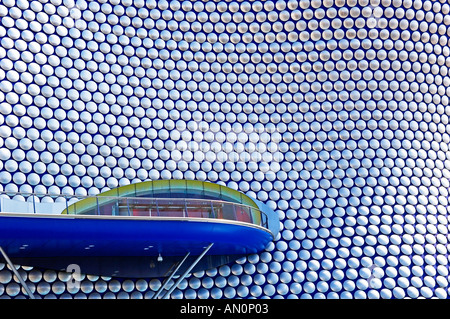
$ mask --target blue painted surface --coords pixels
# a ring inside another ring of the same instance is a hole
[[[213,241],[214,245],[207,255],[238,255],[255,253],[264,249],[268,242],[273,239],[270,233],[261,229],[249,226],[216,222],[171,220],[89,219],[53,217],[26,217],[0,216],[0,244],[11,257],[99,256],[154,256],[160,253],[166,256],[184,256],[188,250],[193,255],[199,255],[205,246]]]

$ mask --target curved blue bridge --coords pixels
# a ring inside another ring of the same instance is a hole
[[[72,264],[78,265],[83,273],[123,277],[173,277],[176,273],[181,278],[191,272],[204,270],[228,263],[246,255],[262,251],[279,233],[279,222],[277,214],[264,204],[241,193],[223,186],[206,182],[181,180],[146,182],[124,186],[98,195],[81,199],[57,197],[53,203],[36,202],[35,196],[25,202],[3,196],[0,200],[0,246],[5,258],[19,264],[54,269],[65,269]],[[19,196],[24,194],[8,194]]]

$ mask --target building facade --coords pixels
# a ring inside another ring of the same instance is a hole
[[[233,263],[190,275],[172,294],[172,298],[448,298],[448,194],[450,173],[449,130],[449,42],[450,6],[446,1],[390,0],[210,1],[79,0],[0,0],[0,190],[4,196],[30,201],[29,193],[39,193],[35,199],[45,202],[59,201],[58,195],[94,195],[117,187],[148,180],[169,179],[201,180],[225,185],[267,204],[279,214],[281,232],[261,253],[250,255]],[[21,266],[17,269],[38,298],[150,298],[161,285],[161,278],[126,279],[83,274],[75,285],[71,273]],[[0,266],[0,298],[27,298],[11,271],[3,262]]]

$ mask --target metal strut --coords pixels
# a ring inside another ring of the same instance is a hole
[[[188,252],[185,256],[181,262],[179,262],[176,268],[166,280],[164,283],[152,298],[153,299],[157,299],[158,297],[165,288],[170,281],[174,276],[179,269],[186,260],[187,258],[190,254],[190,252]]]
[[[170,295],[184,279],[189,273],[197,264],[209,250],[213,245],[215,243],[212,243],[208,245],[202,253],[191,265],[180,277],[175,284],[172,285],[172,286],[167,292],[164,296],[163,299],[167,299],[171,296]]]
[[[1,246],[0,247],[0,252],[3,256],[6,261],[16,276],[19,280],[22,286],[23,286],[27,293],[30,298],[31,299],[35,299],[34,295],[33,294],[28,286],[18,272],[4,250],[3,250]]]

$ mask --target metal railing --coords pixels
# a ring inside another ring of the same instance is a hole
[[[219,200],[188,198],[159,198],[137,197],[103,196],[89,196],[54,194],[46,194],[0,191],[0,212],[8,211],[7,204],[18,212],[35,213],[47,213],[51,209],[53,214],[62,214],[92,216],[123,216],[177,218],[198,218],[219,219],[243,222],[261,226],[268,229],[268,216],[256,207]],[[7,202],[6,195],[8,200],[14,202]]]

